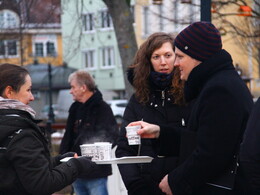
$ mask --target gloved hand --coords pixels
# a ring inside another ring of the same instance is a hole
[[[67,157],[75,157],[73,156],[77,153],[73,152],[68,152],[66,153],[65,153],[61,155],[58,155],[61,157],[60,160]]]
[[[75,157],[73,156],[77,153],[73,152],[69,152],[65,153],[61,155],[57,155],[57,156],[53,158],[53,161],[54,165],[57,165],[61,163],[60,160],[67,157]]]
[[[79,175],[77,176],[79,177],[90,174],[93,171],[98,168],[98,165],[96,163],[92,162],[90,157],[84,156],[77,158],[73,158],[68,161],[67,164],[70,166],[71,163],[75,164],[78,170]]]

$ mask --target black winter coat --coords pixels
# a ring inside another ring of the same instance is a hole
[[[190,107],[186,106],[179,106],[173,103],[172,97],[167,89],[163,90],[156,89],[154,85],[153,88],[149,102],[145,105],[139,103],[135,97],[135,95],[132,96],[126,108],[123,118],[124,120],[121,127],[120,136],[117,143],[118,145],[116,152],[116,157],[131,156],[136,156],[138,153],[138,146],[129,146],[127,141],[125,128],[130,122],[142,120],[149,123],[161,125],[162,124],[168,124],[171,128],[172,135],[171,140],[174,144],[174,146],[166,150],[160,151],[164,144],[156,139],[141,139],[140,156],[150,156],[154,158],[151,164],[126,164],[118,165],[122,178],[129,194],[140,195],[156,195],[163,194],[158,186],[160,181],[167,173],[175,168],[178,162],[179,148],[179,143],[180,131],[185,128],[185,122],[187,122],[190,111]]]
[[[242,137],[253,103],[251,95],[247,87],[235,70],[233,65],[231,56],[224,50],[221,51],[209,59],[200,64],[192,70],[185,85],[185,95],[187,102],[195,99],[188,126],[188,131],[196,133],[196,143],[187,159],[177,168],[168,175],[168,181],[171,189],[174,195],[208,195],[236,194],[243,193],[242,188],[235,188],[233,191],[225,190],[205,184],[224,173],[233,160],[233,156],[237,154]],[[171,140],[167,139],[168,135],[164,132],[159,137],[164,140],[164,144],[171,146]]]
[[[66,131],[62,140],[60,147],[60,153],[62,154],[70,151],[75,152],[81,156],[80,145],[85,144],[91,144],[95,142],[111,142],[114,147],[118,134],[118,127],[112,111],[110,107],[107,103],[103,101],[101,93],[97,89],[94,94],[83,104],[78,102],[74,102],[71,106],[69,110],[69,115],[66,126]],[[94,178],[98,178],[105,177],[112,174],[111,165],[99,165],[100,169],[97,169],[90,174],[83,176],[85,179]]]
[[[260,99],[259,97],[252,112],[249,119],[242,144],[241,143],[240,158],[240,165],[242,169],[245,174],[250,186],[251,186],[253,192],[250,193],[255,194],[260,194],[260,122],[259,118],[260,114]]]
[[[48,148],[47,140],[45,139],[44,132],[37,126],[35,122],[27,112],[21,110],[11,109],[1,109],[0,112],[0,184],[0,195],[13,195],[17,194],[22,195],[46,195],[51,194],[62,189],[73,182],[77,178],[79,170],[74,164],[60,163],[58,157],[51,158]],[[12,136],[14,137],[7,137]]]

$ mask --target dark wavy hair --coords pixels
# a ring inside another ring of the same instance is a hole
[[[20,66],[12,64],[7,64],[1,64],[0,67],[0,96],[3,96],[4,90],[7,88],[5,87],[11,86],[12,88],[15,92],[19,92],[19,91],[21,87],[26,81],[26,76],[29,75],[29,72],[24,68]]]
[[[147,40],[141,45],[136,54],[132,65],[129,66],[130,70],[132,68],[134,69],[133,86],[135,90],[135,94],[139,102],[144,104],[148,102],[150,93],[149,78],[151,71],[153,71],[153,67],[150,59],[151,59],[152,54],[155,50],[160,48],[163,44],[167,42],[171,43],[173,49],[174,51],[174,38],[172,34],[165,33],[161,32],[157,32],[149,36]],[[173,95],[173,103],[181,105],[184,104],[184,93],[183,95],[184,82],[180,80],[180,72],[178,68],[173,68],[173,75],[172,86],[170,90],[171,95]]]

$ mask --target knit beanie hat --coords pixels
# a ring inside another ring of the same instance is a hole
[[[203,61],[209,58],[216,53],[222,49],[222,43],[220,33],[212,23],[203,21],[201,22],[197,22],[193,23],[180,32],[175,39],[175,43],[174,41],[175,46],[183,52],[191,57],[200,61]]]

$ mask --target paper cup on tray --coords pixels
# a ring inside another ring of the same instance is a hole
[[[93,159],[94,161],[99,159],[99,158],[96,147],[94,144],[82,144],[84,145],[80,145],[81,153],[82,156],[85,156],[92,157],[92,161]]]
[[[112,155],[112,144],[108,142],[97,142],[93,144],[86,144],[80,145],[81,152],[82,156],[85,156],[92,157],[92,160],[95,161],[110,160]]]
[[[141,129],[141,126],[139,125],[137,126],[131,126],[125,127],[126,129],[127,136],[128,140],[128,144],[131,145],[139,145],[141,143],[141,139],[140,135],[137,134],[137,130]]]
[[[100,160],[110,160],[112,157],[112,144],[108,142],[95,142],[94,144],[96,147],[98,153],[99,159]]]

